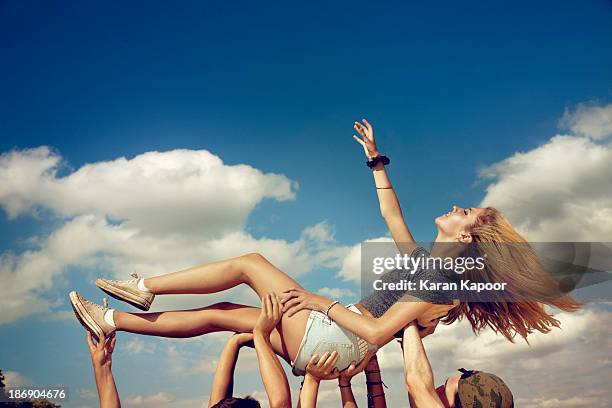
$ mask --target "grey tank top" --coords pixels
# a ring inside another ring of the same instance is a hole
[[[455,297],[455,291],[451,290],[427,290],[421,288],[420,281],[427,281],[428,287],[433,283],[449,283],[456,282],[456,274],[452,271],[447,271],[420,267],[412,274],[406,270],[395,269],[383,274],[380,279],[385,283],[391,283],[400,282],[403,280],[415,282],[416,289],[410,290],[377,290],[361,299],[359,303],[365,307],[373,316],[377,318],[381,316],[394,304],[407,295],[411,296],[426,302],[436,304],[452,304]],[[421,257],[428,258],[429,252],[419,245],[412,253],[410,257]],[[424,261],[421,265],[425,265]]]

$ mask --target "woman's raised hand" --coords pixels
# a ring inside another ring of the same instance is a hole
[[[361,144],[368,159],[371,159],[380,155],[378,151],[374,137],[374,132],[371,124],[364,118],[362,120],[363,124],[357,121],[354,124],[354,129],[360,134],[362,139],[355,135],[352,136],[357,142]]]

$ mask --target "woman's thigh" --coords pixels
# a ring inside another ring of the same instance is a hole
[[[209,327],[202,327],[203,332],[229,331],[240,332],[252,332],[261,312],[261,308],[226,302],[194,310],[199,314],[203,314],[199,321],[205,322]],[[282,357],[288,363],[295,359],[300,344],[304,333],[309,311],[304,310],[297,313],[289,319],[285,314],[278,325],[270,334],[270,339],[272,347],[276,354]]]
[[[282,292],[295,287],[301,288],[301,285],[294,279],[287,274],[276,267],[264,257],[258,254],[251,254],[246,256],[249,264],[244,269],[246,283],[257,293],[260,298],[267,294],[272,292],[276,293],[280,296]],[[294,359],[296,355],[303,336],[310,311],[303,310],[290,317],[283,315],[279,328],[279,332],[284,350],[290,359]]]
[[[246,264],[242,268],[244,275],[244,281],[257,293],[260,298],[269,293],[274,292],[280,294],[284,291],[294,287],[302,287],[297,281],[274,265],[263,256],[256,253],[252,253],[243,257]]]
[[[256,307],[242,305],[231,303],[223,303],[206,308],[196,309],[212,313],[209,317],[210,326],[211,331],[252,332],[259,317],[261,309]],[[284,359],[289,362],[291,358],[285,346],[285,342],[283,338],[282,327],[280,322],[275,329],[270,334],[270,342],[275,353]]]

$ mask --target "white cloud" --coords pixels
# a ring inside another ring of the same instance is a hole
[[[33,385],[33,382],[22,374],[16,371],[9,371],[11,370],[4,371],[3,369],[2,373],[4,376],[4,382],[6,387],[19,387],[25,385]]]
[[[612,103],[604,106],[599,106],[592,104],[579,104],[573,112],[569,110],[566,111],[560,122],[561,125],[567,128],[573,133],[580,136],[588,137],[594,139],[605,139],[612,134]]]
[[[146,341],[138,337],[139,338],[134,338],[128,341],[120,346],[121,351],[132,355],[139,354],[152,354],[155,350],[155,344],[149,341]]]
[[[182,149],[164,152],[147,152],[131,159],[119,158],[115,160],[88,164],[63,177],[58,175],[62,161],[60,156],[47,147],[11,152],[0,155],[0,202],[11,218],[29,211],[38,206],[51,209],[63,216],[90,214],[125,221],[126,226],[146,232],[186,234],[190,232],[205,236],[218,236],[221,232],[241,230],[248,214],[262,200],[268,198],[284,201],[295,198],[295,184],[284,176],[270,173],[266,174],[248,165],[225,165],[220,158],[205,150],[194,151]]]
[[[349,289],[343,288],[336,288],[322,287],[316,292],[322,295],[333,299],[337,299],[345,297],[348,298],[355,298],[355,293]]]
[[[97,390],[96,390],[92,388],[80,388],[82,389],[77,389],[77,392],[80,398],[85,399],[97,399],[98,397]]]
[[[526,152],[520,152],[481,170],[480,177],[491,182],[486,188],[486,194],[480,206],[493,206],[501,210],[513,224],[529,241],[608,241],[612,234],[612,177],[612,143],[597,142],[585,137],[570,135],[556,135],[543,145]],[[612,104],[600,109],[608,111],[612,109]],[[574,120],[578,123],[583,116],[579,115]]]
[[[175,400],[168,403],[164,403],[163,406],[165,408],[206,408],[208,405],[208,397],[204,396],[196,396],[196,397],[179,400]]]
[[[337,276],[338,277],[346,281],[353,282],[359,284],[361,283],[362,270],[361,259],[361,247],[362,243],[358,243],[350,248],[342,261],[342,264]],[[378,238],[369,239],[363,242],[393,242],[390,237],[380,237]],[[387,245],[379,249],[383,250],[395,250],[393,246]],[[386,256],[384,253],[379,256]]]
[[[401,348],[399,344],[395,339],[384,346],[377,352],[377,356],[379,363],[380,367],[386,371],[403,372],[403,356]]]
[[[584,390],[578,395],[563,397],[537,397],[529,399],[527,398],[518,398],[516,402],[518,406],[529,408],[577,408],[598,407],[605,408],[609,407],[610,400],[607,394],[608,390],[598,389],[600,390]]]
[[[173,395],[165,392],[159,392],[155,394],[143,396],[144,395],[136,395],[128,396],[124,398],[126,405],[136,406],[140,406],[147,405],[145,406],[153,405],[157,405],[166,404],[173,401],[175,398]]]

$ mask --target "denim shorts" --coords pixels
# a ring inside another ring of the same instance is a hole
[[[295,360],[292,364],[292,373],[297,376],[302,376],[306,373],[305,368],[314,353],[321,357],[325,352],[330,352],[337,351],[339,355],[336,368],[341,371],[349,367],[352,362],[358,363],[362,360],[369,349],[377,349],[377,346],[371,344],[360,338],[350,331],[340,326],[320,311],[311,311],[309,318],[306,324],[305,332],[296,356]],[[346,307],[356,313],[361,314],[359,310],[352,304]]]

